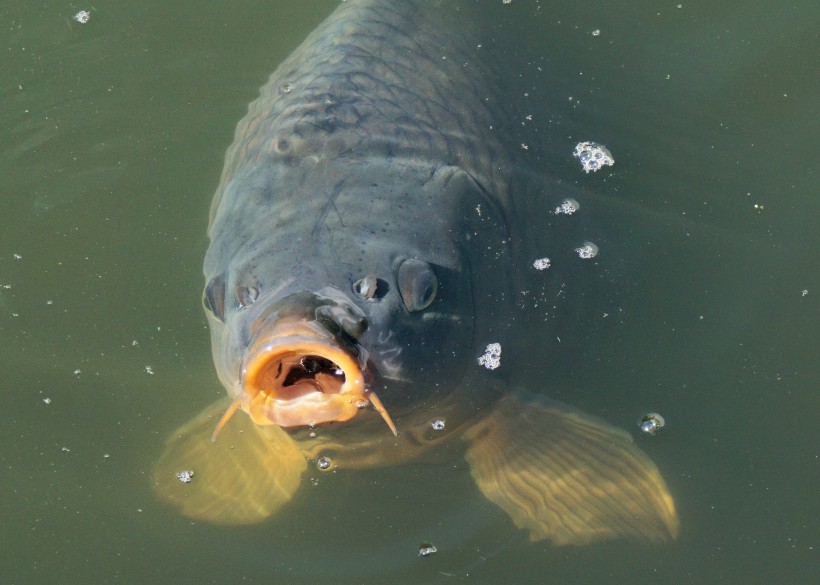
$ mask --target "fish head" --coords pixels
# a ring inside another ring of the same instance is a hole
[[[206,259],[204,303],[211,324],[213,357],[221,380],[234,400],[258,425],[273,424],[288,428],[348,421],[371,404],[396,431],[376,391],[391,411],[399,411],[455,385],[473,357],[475,317],[473,276],[469,252],[474,246],[475,226],[450,209],[462,209],[459,200],[442,205],[442,198],[479,196],[472,181],[406,171],[388,182],[372,170],[315,186],[317,179],[304,177],[288,188],[292,170],[278,179],[274,211],[257,203],[248,179],[244,181],[241,204],[230,204],[224,195],[211,225],[211,245]],[[281,193],[324,192],[323,197],[290,197]]]

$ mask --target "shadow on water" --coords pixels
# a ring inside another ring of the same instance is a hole
[[[545,239],[528,242],[522,266],[541,255],[572,260],[576,238],[596,242],[601,254],[560,277],[558,270],[523,274],[521,309],[528,326],[517,344],[539,352],[509,351],[515,381],[628,429],[661,470],[677,502],[682,532],[675,543],[653,546],[619,542],[561,548],[533,543],[479,493],[463,460],[347,473],[308,471],[304,487],[275,520],[252,527],[226,528],[191,522],[158,502],[150,489],[150,471],[170,431],[223,393],[212,371],[205,325],[198,305],[208,206],[234,126],[266,77],[337,2],[291,4],[250,3],[231,11],[209,5],[112,4],[94,11],[87,26],[72,22],[70,10],[46,2],[9,8],[10,64],[4,71],[0,120],[3,228],[0,234],[0,333],[5,423],[0,427],[2,582],[11,584],[114,582],[190,583],[279,582],[303,583],[592,582],[606,583],[812,583],[817,568],[817,403],[818,241],[814,144],[818,77],[810,59],[813,4],[653,3],[550,4],[515,0],[509,7],[529,59],[520,67],[534,129],[547,134],[544,160],[533,158],[529,169],[551,173],[524,214],[535,224],[566,195],[582,203],[573,224],[544,226]],[[570,151],[579,140],[596,140],[611,148],[617,164],[603,173],[582,175]],[[662,413],[668,424],[656,437],[641,436],[637,421],[650,410]],[[419,559],[422,542],[433,542],[440,552]]]

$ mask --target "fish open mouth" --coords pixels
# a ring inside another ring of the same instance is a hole
[[[265,364],[257,377],[262,386],[276,388],[276,396],[281,399],[292,399],[314,392],[318,392],[326,394],[339,394],[347,379],[341,367],[325,357],[317,355],[287,355],[271,363]]]
[[[243,364],[242,379],[243,394],[237,399],[256,424],[265,425],[274,424],[284,427],[314,426],[333,421],[342,422],[353,418],[358,411],[372,404],[395,434],[395,426],[375,393],[366,388],[362,368],[353,353],[342,346],[325,327],[314,321],[301,321],[276,325],[275,329],[252,345]]]

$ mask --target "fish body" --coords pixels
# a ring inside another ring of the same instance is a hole
[[[675,506],[656,467],[622,431],[530,391],[510,389],[502,378],[482,368],[475,360],[485,344],[514,337],[515,254],[523,238],[510,227],[519,223],[521,167],[516,165],[518,112],[508,98],[501,51],[493,50],[491,37],[461,11],[474,3],[359,1],[344,2],[273,74],[237,129],[211,209],[204,300],[211,330],[214,363],[229,397],[175,432],[154,473],[158,493],[188,515],[220,523],[254,523],[275,514],[296,493],[307,460],[329,455],[340,470],[397,464],[420,458],[464,456],[480,489],[534,539],[576,544],[623,535],[660,541],[677,533]],[[196,466],[198,479],[187,486],[175,481],[174,468]],[[218,408],[227,409],[215,441],[210,441]]]

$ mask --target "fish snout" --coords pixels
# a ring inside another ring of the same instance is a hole
[[[356,341],[367,328],[367,319],[363,312],[345,298],[340,291],[335,289],[312,293],[300,293],[284,300],[277,309],[269,313],[264,324],[258,327],[245,353],[241,369],[242,405],[256,423],[262,425],[274,424],[283,427],[299,427],[346,421],[371,404],[380,412],[393,431],[393,425],[374,393],[366,387],[364,369],[368,356]]]
[[[333,421],[343,421],[352,418],[359,409],[367,405],[363,370],[356,356],[336,339],[332,333],[318,321],[294,321],[284,320],[262,334],[248,350],[242,368],[242,387],[247,400],[249,414],[257,424],[276,424],[284,427],[311,426]]]

